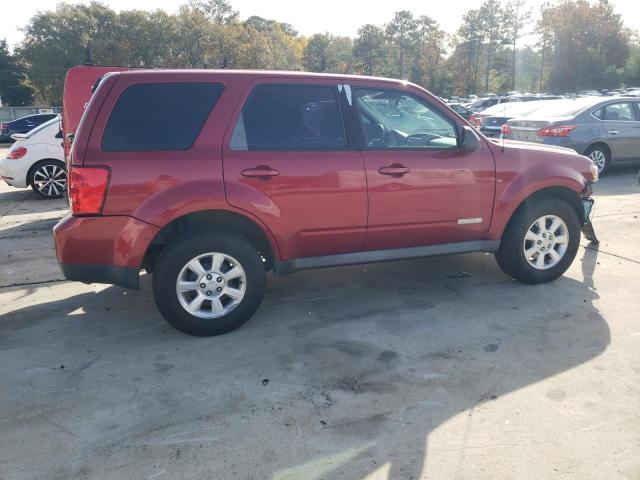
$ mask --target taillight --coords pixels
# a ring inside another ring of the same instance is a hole
[[[5,123],[0,122],[0,130],[3,129],[7,128],[7,124]]]
[[[545,137],[545,136],[552,137],[567,137],[577,126],[557,126],[555,127],[547,127],[543,128],[538,131],[538,136]]]
[[[510,125],[509,125],[505,123],[501,127],[501,134],[504,135],[510,135],[513,133],[511,128]]]
[[[92,167],[78,167],[72,166],[70,170],[68,178],[68,193],[70,201],[71,213],[75,216],[98,215],[101,213],[105,197],[109,183],[109,172],[106,168]]]
[[[28,150],[24,147],[18,147],[14,149],[9,151],[6,158],[9,159],[19,159],[25,156]]]

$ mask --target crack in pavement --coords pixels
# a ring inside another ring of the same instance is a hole
[[[59,282],[68,281],[67,280],[63,278],[61,279],[57,279],[47,280],[28,282],[19,282],[11,284],[5,285],[0,285],[0,289],[2,289],[14,287],[27,286],[44,284],[49,283],[55,283]]]
[[[636,264],[640,264],[640,261],[636,260],[609,252],[600,249],[596,246],[597,247],[592,247],[588,245],[587,246],[581,245],[581,247],[585,249],[594,251],[608,255],[613,256],[619,259],[628,261]]]
[[[607,214],[598,215],[594,215],[593,218],[600,218],[614,216],[625,215],[629,215],[640,214],[640,211],[634,211],[630,212],[623,212]]]

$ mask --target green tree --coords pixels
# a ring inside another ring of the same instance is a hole
[[[0,97],[3,105],[18,106],[30,105],[33,99],[33,92],[32,88],[25,84],[26,76],[22,67],[14,56],[10,54],[6,40],[0,40]]]
[[[352,54],[351,56],[352,44],[351,39],[347,37],[336,37],[328,33],[312,35],[309,39],[303,53],[303,62],[305,70],[316,72],[346,73],[351,69],[352,61]]]
[[[395,13],[391,22],[386,25],[385,32],[388,38],[392,43],[393,50],[397,52],[396,59],[396,73],[399,78],[404,79],[407,71],[407,61],[412,52],[415,43],[417,24],[411,12],[405,10]]]
[[[479,9],[479,26],[484,36],[484,40],[486,47],[485,83],[484,88],[485,93],[489,91],[489,82],[491,71],[493,67],[492,62],[494,60],[496,53],[498,47],[506,43],[506,29],[507,21],[505,13],[498,0],[486,0]]]
[[[526,8],[526,0],[510,0],[505,11],[505,18],[507,22],[507,30],[506,34],[510,41],[512,46],[512,63],[511,86],[512,90],[516,88],[516,75],[517,71],[516,66],[517,42],[522,35],[523,28],[524,28],[531,18],[531,10]]]
[[[356,70],[360,73],[371,76],[376,75],[382,75],[386,70],[386,54],[387,50],[385,42],[385,36],[384,31],[379,27],[371,24],[367,24],[358,29],[358,35],[353,44],[353,57]]]
[[[545,34],[548,41],[547,48],[551,57],[549,63],[548,88],[558,92],[592,88],[601,88],[614,86],[609,82],[617,82],[611,72],[623,67],[629,55],[629,32],[624,26],[620,15],[615,13],[612,5],[606,0],[600,0],[596,3],[592,4],[585,0],[566,0],[560,4],[544,7],[537,28]]]

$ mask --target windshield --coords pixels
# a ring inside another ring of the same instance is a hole
[[[56,124],[54,123],[59,122],[61,117],[58,115],[52,119],[36,127],[28,132],[24,137],[26,139],[31,137],[35,134],[51,125]]]

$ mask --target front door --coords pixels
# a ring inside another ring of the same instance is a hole
[[[261,80],[250,87],[243,107],[237,111],[223,149],[224,176],[227,199],[230,204],[259,218],[271,229],[278,243],[282,260],[301,257],[360,251],[363,247],[366,229],[367,211],[366,179],[360,151],[348,145],[339,97],[338,82],[328,79],[291,79],[291,84],[281,77],[276,80]]]
[[[411,87],[392,89],[385,86],[378,87],[365,84],[351,84],[354,105],[364,136],[363,154],[368,183],[369,209],[366,249],[373,250],[459,242],[483,239],[488,231],[491,219],[495,184],[495,166],[492,153],[482,140],[478,148],[472,151],[461,148],[458,139],[459,128],[454,121],[455,116],[444,111]]]

